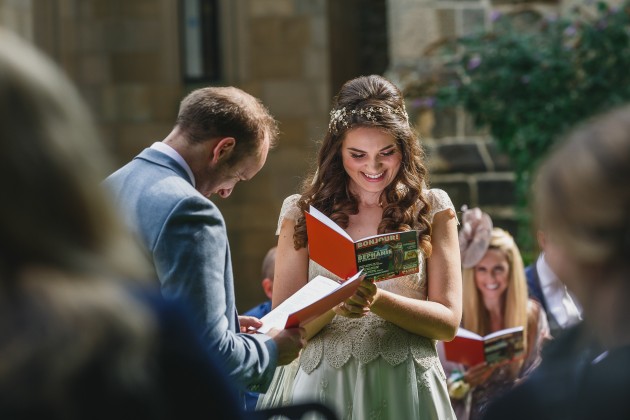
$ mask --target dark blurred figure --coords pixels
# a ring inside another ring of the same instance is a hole
[[[224,374],[206,355],[185,313],[180,308],[164,302],[145,279],[149,271],[136,244],[122,227],[99,184],[108,169],[107,155],[98,141],[90,115],[75,89],[56,66],[31,46],[10,33],[0,32],[0,190],[3,196],[0,212],[0,419],[109,419],[241,418],[236,397]]]
[[[612,419],[630,419],[630,280],[630,106],[591,119],[573,130],[541,167],[534,190],[537,216],[548,234],[548,247],[553,248],[553,258],[549,258],[549,264],[583,306],[583,322],[566,331],[546,348],[541,366],[527,380],[493,405],[488,412],[487,419],[535,419],[574,420],[599,418]]]

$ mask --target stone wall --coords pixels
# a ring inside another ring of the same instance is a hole
[[[241,24],[238,32],[240,51],[238,78],[234,83],[262,99],[279,121],[281,133],[277,147],[270,152],[266,165],[253,180],[238,185],[228,200],[213,199],[224,214],[228,228],[236,281],[238,306],[243,311],[264,298],[261,287],[261,263],[267,249],[277,243],[275,231],[283,198],[297,191],[314,155],[317,141],[323,134],[326,127],[331,94],[330,90],[328,50],[328,30],[326,18],[326,0],[251,0],[236,1],[238,20]]]
[[[269,156],[267,165],[252,181],[240,184],[228,200],[215,199],[227,221],[236,282],[239,309],[244,310],[264,299],[260,283],[260,266],[267,249],[276,243],[275,228],[283,198],[297,190],[315,149],[315,145],[327,124],[327,116],[331,95],[329,78],[327,0],[220,0],[219,30],[223,79],[212,83],[220,85],[235,85],[262,99],[280,122],[281,135],[278,146]],[[117,165],[122,165],[151,143],[164,138],[172,128],[181,99],[189,90],[208,83],[189,84],[182,78],[178,0],[0,0],[0,23],[30,40],[60,64],[75,83],[93,111],[104,140],[115,156]]]
[[[0,0],[0,26],[15,32],[19,34],[23,37],[29,40],[33,40],[33,17],[32,4],[33,0]]]
[[[508,158],[499,152],[487,131],[474,126],[470,118],[460,109],[453,109],[437,111],[412,97],[408,97],[408,111],[420,133],[427,153],[430,173],[430,183],[433,187],[442,188],[448,192],[458,210],[465,204],[471,207],[478,206],[490,214],[497,226],[503,227],[516,234],[517,224],[515,218],[514,176]],[[444,59],[433,53],[434,49],[451,39],[473,32],[491,28],[493,13],[513,13],[526,10],[532,10],[541,15],[560,12],[560,1],[524,1],[454,0],[450,1],[416,0],[390,0],[390,29],[391,50],[390,65],[387,75],[404,89],[411,83],[426,80],[427,86]]]
[[[342,52],[358,48],[343,44],[353,27],[347,23],[351,10],[331,14],[330,3],[342,0],[219,0],[220,12],[219,25],[222,79],[213,83],[238,86],[261,98],[280,122],[281,135],[278,147],[270,153],[267,164],[252,181],[240,184],[228,200],[215,200],[225,215],[232,251],[239,309],[246,309],[264,298],[260,285],[260,265],[266,250],[276,243],[275,228],[283,198],[297,191],[327,125],[330,100],[340,80],[346,80],[354,72],[368,70],[346,65],[352,58]],[[105,141],[121,165],[156,140],[161,140],[172,127],[180,100],[187,91],[199,85],[186,84],[182,76],[178,0],[0,0],[0,24],[31,40],[59,63],[75,82],[93,110]],[[421,134],[428,153],[432,185],[447,190],[458,208],[463,204],[482,207],[492,215],[498,225],[514,229],[513,176],[507,158],[500,154],[486,132],[475,128],[468,117],[459,109],[438,112],[416,106],[411,97],[408,109]],[[551,0],[534,2],[521,0],[388,0],[389,71],[385,74],[402,87],[406,81],[420,79],[440,63],[430,50],[446,39],[490,26],[493,9],[506,13],[527,8],[543,13],[565,11],[581,0]]]

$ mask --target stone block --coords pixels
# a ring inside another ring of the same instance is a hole
[[[328,80],[329,72],[329,53],[327,50],[318,48],[311,48],[303,51],[304,64],[302,65],[303,73],[301,76],[308,80],[315,81],[321,81],[323,82]]]
[[[172,123],[168,124],[154,123],[134,123],[122,124],[117,125],[117,143],[116,147],[120,159],[124,162],[129,161],[145,148],[150,146],[153,142],[162,140],[172,130]]]
[[[490,134],[489,127],[485,126],[478,126],[474,121],[473,117],[467,112],[463,112],[464,130],[463,135],[468,136],[485,136]]]
[[[294,170],[283,175],[279,174],[274,179],[274,189],[273,191],[275,200],[279,211],[282,203],[285,198],[293,194],[300,193],[301,191],[303,181],[305,180],[310,168],[304,163],[303,163],[302,167],[299,167]]]
[[[327,10],[327,0],[294,0],[295,2],[296,12],[300,15],[322,16],[326,14]]]
[[[71,21],[62,21],[59,26],[58,31],[59,37],[58,44],[62,52],[66,54],[75,54],[81,45],[81,50],[83,50],[83,37],[93,35],[93,33],[86,30],[82,30],[86,25],[76,25]]]
[[[457,126],[458,116],[456,110],[452,108],[443,108],[435,111],[434,116],[433,137],[437,139],[448,137],[453,137],[457,135]]]
[[[499,150],[497,144],[493,141],[489,141],[485,146],[488,152],[488,153],[494,164],[494,169],[497,171],[509,171],[513,170],[512,164],[508,155],[500,151]]]
[[[65,41],[60,44],[72,51],[77,51],[83,53],[106,54],[109,49],[107,38],[114,36],[105,30],[105,23],[97,21],[84,21],[76,23],[71,21],[63,22],[60,28],[63,37],[75,37],[70,44],[65,44]],[[68,35],[64,35],[64,32],[69,32]]]
[[[129,122],[142,122],[157,121],[154,110],[159,102],[165,98],[156,99],[159,94],[159,87],[136,84],[128,85],[108,85],[99,89],[96,105],[99,120],[106,122],[110,122],[117,121],[122,123]],[[174,110],[166,121],[174,121],[176,113]]]
[[[433,109],[422,109],[417,111],[412,114],[410,112],[410,120],[412,120],[415,127],[419,134],[421,139],[426,139],[433,138],[433,132],[435,125],[435,113]]]
[[[158,76],[158,72],[160,61],[158,52],[116,52],[111,55],[112,76],[114,82],[121,83],[149,83],[157,81]]]
[[[27,8],[29,2],[8,2],[0,2],[0,25],[5,28],[8,29],[29,40],[33,40],[33,20],[31,15],[31,11]]]
[[[270,165],[265,165],[257,175],[252,179],[250,181],[237,183],[232,194],[235,197],[230,197],[230,199],[235,198],[231,201],[238,201],[242,203],[256,203],[256,207],[260,207],[264,202],[268,200],[271,193],[272,186],[270,179],[273,175],[274,168]],[[258,221],[254,220],[244,220],[241,222],[245,225],[258,225]]]
[[[291,17],[295,15],[295,4],[294,0],[250,0],[247,4],[249,11],[249,15],[254,18],[276,16],[287,17]]]
[[[142,52],[147,51],[160,51],[163,47],[163,29],[159,20],[128,20],[123,21],[105,25],[106,34],[111,35],[107,39],[107,46],[110,51]]]
[[[478,188],[479,206],[483,207],[486,206],[512,206],[516,204],[515,193],[515,186],[513,181],[498,179],[500,180],[478,180]]]
[[[399,63],[414,62],[421,58],[425,49],[434,41],[440,37],[440,32],[435,10],[419,4],[415,7],[411,6],[403,10],[399,10],[396,16],[391,16],[388,23],[391,28],[396,28],[396,31],[390,31],[390,40],[389,47],[391,56],[390,65],[394,66]]]
[[[518,222],[514,218],[510,218],[503,216],[490,214],[493,222],[493,226],[500,228],[505,230],[511,234],[515,240],[518,238],[519,233]]]
[[[110,82],[111,78],[109,58],[106,54],[92,53],[80,54],[77,59],[79,67],[77,73],[78,78],[76,81],[81,84],[88,85],[101,85]]]
[[[325,15],[319,16],[310,17],[309,23],[310,29],[310,41],[311,47],[327,51],[330,45],[331,40],[329,38],[329,22]]]
[[[264,79],[299,79],[303,75],[305,63],[301,51],[293,51],[291,54],[286,51],[266,51],[263,49],[254,49],[251,54],[251,58],[249,71],[253,78]]]
[[[309,147],[313,144],[322,140],[326,133],[328,128],[329,120],[328,107],[326,110],[321,113],[321,116],[313,116],[313,118],[308,121],[308,135],[306,139]]]
[[[272,81],[264,83],[262,99],[263,103],[267,104],[271,112],[279,118],[296,117],[310,117],[319,111],[315,106],[313,90],[318,88],[306,81],[290,81]]]
[[[440,37],[445,38],[449,38],[457,36],[456,26],[455,15],[455,10],[443,9],[439,9],[436,11],[439,24],[439,29]]]
[[[120,14],[126,18],[139,19],[152,19],[159,20],[160,16],[162,0],[139,0],[127,1],[129,0],[120,2]],[[106,1],[111,2],[111,0]]]
[[[75,6],[75,0],[56,0],[56,4],[58,12],[58,16],[62,19],[75,18],[77,14],[77,9]]]
[[[311,34],[310,21],[307,17],[295,17],[288,19],[271,17],[269,18],[259,18],[250,20],[250,42],[252,47],[252,51],[261,50],[264,52],[284,52],[287,56],[310,44],[310,36]]]
[[[266,232],[269,238],[272,238],[275,232],[278,220],[279,210],[276,206],[275,201],[267,194],[266,200],[256,200],[254,196],[247,196],[248,200],[248,204],[242,205],[241,210],[242,219],[239,226],[247,232]],[[255,244],[248,250],[255,250],[259,243]]]
[[[81,4],[81,17],[99,20],[113,19],[119,17],[122,11],[121,4],[124,3],[120,1],[104,0],[85,0],[80,2]]]
[[[521,5],[525,4],[548,3],[562,3],[562,0],[491,0],[490,2],[493,6],[498,5]],[[566,3],[571,3],[571,0]],[[579,3],[582,0],[578,0]]]
[[[82,85],[80,89],[80,94],[84,101],[87,105],[89,109],[89,112],[93,115],[96,120],[100,120],[99,116],[100,108],[99,108],[101,100],[100,101],[101,93],[102,89],[98,86],[94,85]]]
[[[100,121],[107,122],[113,122],[118,120],[119,116],[118,95],[116,87],[112,85],[105,85],[100,90],[99,100],[97,107],[98,117]]]
[[[183,99],[184,93],[181,85],[177,84],[163,84],[159,85],[153,85],[149,87],[150,93],[153,119],[157,121],[175,122],[176,117],[178,113],[180,101]]]
[[[152,120],[153,97],[151,96],[152,87],[147,85],[137,84],[131,84],[129,85],[121,85],[116,88],[119,111],[118,119],[123,122],[147,122]]]
[[[463,17],[463,23],[462,27],[463,35],[480,32],[485,30],[486,12],[484,9],[465,9],[462,11]]]
[[[430,187],[442,189],[447,192],[453,203],[456,211],[458,212],[458,219],[462,220],[459,212],[463,204],[470,206],[473,201],[473,197],[471,195],[471,189],[469,184],[464,181],[437,181],[431,183]]]
[[[439,168],[431,169],[435,172],[458,173],[467,173],[484,172],[488,170],[483,160],[477,144],[473,143],[466,143],[462,144],[437,144],[432,159],[439,159],[442,163]]]
[[[280,129],[279,143],[278,148],[285,150],[289,148],[296,148],[301,149],[302,146],[307,138],[307,122],[305,118],[282,118],[279,125]]]

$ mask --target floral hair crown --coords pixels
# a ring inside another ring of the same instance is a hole
[[[404,118],[408,123],[408,116],[403,104],[403,108],[386,106],[368,106],[361,108],[351,109],[344,107],[331,110],[330,117],[329,129],[332,133],[337,134],[339,130],[339,124],[344,128],[348,128],[350,125],[349,120],[352,115],[359,115],[373,122],[377,122],[380,115],[389,114],[397,114]]]

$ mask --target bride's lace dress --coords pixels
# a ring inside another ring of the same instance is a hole
[[[341,419],[455,419],[446,387],[446,379],[437,354],[435,341],[406,331],[370,312],[366,317],[357,319],[335,316],[330,324],[308,342],[298,359],[291,364],[277,369],[269,391],[259,399],[258,408],[317,400],[333,408]],[[420,271],[416,274],[379,282],[377,287],[405,296],[426,301],[427,289],[425,258],[420,252]],[[443,190],[432,189],[424,192],[431,206],[430,221],[437,212],[449,209],[454,210],[451,200]],[[279,221],[279,227],[285,218],[297,219],[301,212],[296,206],[299,195],[287,197],[283,205]],[[318,275],[339,279],[314,261],[309,261],[309,280]]]

